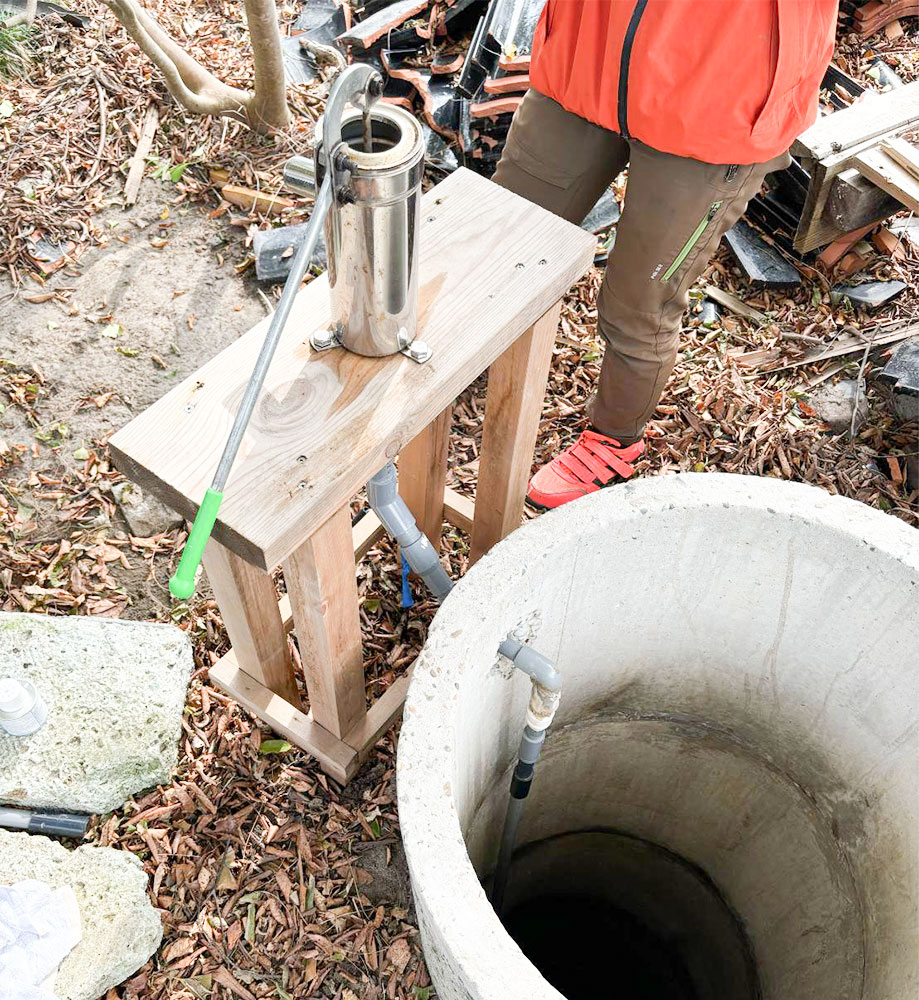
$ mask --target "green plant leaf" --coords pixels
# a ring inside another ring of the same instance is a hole
[[[5,119],[10,117],[14,111],[14,105],[8,100],[0,101],[0,119]]]
[[[277,754],[286,752],[292,748],[292,744],[284,740],[277,739],[264,741],[260,744],[260,754]]]
[[[105,325],[100,331],[100,336],[114,339],[119,337],[123,331],[123,329],[118,323],[112,322]]]

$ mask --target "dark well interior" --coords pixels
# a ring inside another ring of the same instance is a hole
[[[643,1000],[754,1000],[760,996],[752,951],[740,923],[706,875],[674,854],[648,842],[612,831],[567,834],[523,847],[515,856],[503,922],[508,932],[549,983],[570,1000],[604,1000],[609,997]]]

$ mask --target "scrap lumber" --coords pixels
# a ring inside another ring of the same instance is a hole
[[[274,215],[294,206],[295,202],[290,199],[278,196],[265,194],[246,187],[227,184],[221,188],[222,197],[227,201],[251,212]]]
[[[714,285],[706,284],[703,290],[706,297],[730,310],[736,314],[762,325],[768,321],[768,317],[763,313],[748,305],[736,296]]]
[[[896,138],[882,142],[881,147],[885,153],[911,174],[914,178],[919,179],[919,149],[907,140],[900,138]]]
[[[150,152],[155,134],[158,127],[158,115],[156,107],[152,103],[147,109],[144,121],[133,156],[130,161],[129,168],[124,190],[124,201],[126,206],[131,206],[136,203],[147,157]]]
[[[791,153],[809,162],[811,181],[793,244],[797,251],[806,252],[826,244],[840,235],[840,228],[827,208],[831,188],[837,175],[854,165],[855,157],[903,131],[919,119],[919,81],[880,95],[867,95],[853,105],[821,118],[795,142]]]
[[[815,348],[797,360],[762,370],[759,374],[768,374],[778,371],[795,368],[838,357],[863,351],[870,344],[872,348],[899,342],[907,339],[919,333],[919,324],[915,323],[880,335],[877,331],[862,331],[868,336],[851,333],[841,334],[830,346],[823,348]]]
[[[866,94],[861,100],[847,108],[821,118],[797,139],[792,149],[793,154],[819,160],[851,150],[871,140],[903,130],[919,119],[919,80],[896,90],[881,94]]]
[[[826,211],[841,231],[848,232],[887,218],[901,209],[901,203],[897,199],[865,177],[854,166],[838,173],[831,186]]]
[[[910,169],[904,166],[888,152],[889,144],[882,144],[857,154],[852,161],[861,173],[913,211],[919,211],[919,177]]]

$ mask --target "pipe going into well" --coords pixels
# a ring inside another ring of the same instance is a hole
[[[499,652],[530,678],[532,683],[524,730],[512,779],[506,817],[492,891],[492,903],[500,915],[524,803],[532,782],[535,766],[560,700],[561,677],[552,660],[509,635],[498,646]],[[398,543],[411,570],[420,576],[439,602],[443,601],[453,588],[453,583],[441,564],[436,551],[426,536],[418,527],[414,517],[399,493],[396,467],[391,461],[371,478],[367,485],[368,501],[384,528]]]
[[[586,1000],[606,990],[676,1000],[915,1000],[919,993],[919,804],[914,787],[919,745],[916,651],[919,646],[919,538],[913,528],[881,512],[803,484],[756,477],[688,473],[631,481],[530,521],[501,541],[455,588],[433,622],[413,673],[398,750],[399,819],[428,970],[440,1000]],[[541,649],[552,654],[565,679],[565,692],[519,827],[501,920],[483,888],[493,877],[528,689],[495,665],[494,641],[524,619]]]

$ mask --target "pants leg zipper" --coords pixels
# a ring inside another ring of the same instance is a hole
[[[723,202],[717,201],[712,204],[704,217],[682,247],[672,263],[659,280],[665,281],[669,280],[682,264],[688,255],[704,234]]]

